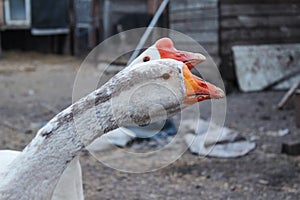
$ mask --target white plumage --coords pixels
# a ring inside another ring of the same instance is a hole
[[[82,181],[81,169],[78,157],[75,157],[67,166],[60,178],[53,193],[52,200],[84,200],[83,194]],[[0,153],[0,177],[6,172],[10,170],[8,167],[21,152],[16,151],[2,150]],[[144,57],[146,56],[150,57],[150,60],[160,59],[161,55],[158,49],[154,45],[144,52],[129,66],[128,67],[132,69],[140,65],[139,63],[145,62]],[[57,126],[58,126],[57,122],[52,122],[54,123],[50,123],[45,127],[43,129],[44,132],[50,132]],[[71,107],[66,109],[67,111],[62,112],[61,115],[68,115],[71,111]],[[39,145],[41,138],[37,138],[40,136],[35,137],[35,142]],[[200,59],[205,60],[205,56],[202,57],[197,55]],[[118,135],[117,130],[116,130],[111,134]],[[101,142],[101,137],[95,141]],[[97,148],[97,144],[94,143],[93,146]],[[1,198],[1,192],[0,195]]]

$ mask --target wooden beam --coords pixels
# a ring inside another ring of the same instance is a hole
[[[180,21],[184,20],[189,21],[193,20],[194,21],[201,21],[205,19],[209,19],[216,20],[218,19],[218,8],[216,7],[214,8],[204,9],[190,10],[186,10],[175,12],[170,12],[170,21],[174,22],[175,21]]]
[[[300,80],[294,84],[283,97],[280,101],[277,106],[278,109],[282,109],[286,104],[288,101],[292,96],[295,92],[299,86],[300,84]]]
[[[299,15],[279,15],[279,14],[276,16],[264,16],[260,15],[254,16],[250,16],[246,15],[242,16],[238,16],[227,18],[221,21],[221,25],[222,29],[231,29],[235,28],[239,29],[244,28],[260,28],[262,29],[267,28],[280,27],[280,29],[283,25],[287,28],[292,27],[300,27],[300,20],[294,20],[296,19],[300,19],[300,14]]]
[[[110,34],[110,14],[111,8],[110,4],[111,4],[110,0],[106,0],[104,1],[103,12],[103,35],[104,39],[108,38]]]
[[[156,0],[147,0],[148,13],[153,14],[154,14],[155,10],[156,10],[155,3]]]
[[[180,0],[176,0],[178,1],[172,1],[172,3],[170,5],[170,11],[174,12],[179,11],[186,11],[192,9],[192,10],[205,9],[215,8],[217,6],[218,0],[200,1],[181,0]]]
[[[0,0],[0,26],[4,25],[4,17],[3,8],[4,10],[3,5],[3,0]]]
[[[254,16],[261,15],[277,15],[275,16],[282,14],[290,15],[295,14],[299,14],[300,7],[300,3],[294,4],[290,4],[284,3],[280,4],[276,3],[270,4],[262,4],[256,3],[258,4],[234,4],[236,5],[229,4],[227,5],[221,4],[221,16],[224,17],[240,15],[256,15]]]
[[[257,1],[249,0],[221,0],[221,3],[224,4],[257,4],[259,2],[261,4],[283,3],[286,4],[295,3],[299,3],[299,0],[261,0]]]
[[[199,21],[184,21],[176,22],[171,23],[170,28],[175,30],[183,32],[192,31],[217,31],[219,26],[217,25],[219,25],[217,20],[205,20],[201,21],[197,20]]]

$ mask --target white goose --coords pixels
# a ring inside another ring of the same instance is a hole
[[[153,60],[168,58],[172,58],[183,62],[187,64],[190,69],[197,64],[204,61],[205,57],[200,54],[187,52],[185,51],[180,51],[175,48],[172,40],[168,38],[163,38],[158,40],[155,44],[146,50],[127,67],[131,68],[137,64]],[[82,178],[81,167],[77,156],[69,165],[63,173],[52,196],[52,200],[83,200],[84,198],[82,184]],[[0,153],[0,173],[6,168],[8,164],[12,162],[17,156],[21,152],[17,151],[7,150],[2,150]],[[92,148],[93,150],[100,149],[102,143],[103,138],[99,137],[87,148]],[[129,140],[128,136],[118,129],[108,133],[109,137],[127,137]]]
[[[51,200],[83,200],[84,198],[82,183],[82,175],[81,168],[79,160],[79,157],[75,157],[70,163],[66,169],[63,173],[52,196]],[[12,161],[21,153],[20,151],[6,150],[1,150],[0,153],[0,174],[4,172]]]
[[[177,50],[174,45],[173,41],[169,38],[161,38],[153,45],[147,49],[131,63],[127,68],[131,68],[137,66],[135,65],[152,60],[165,59],[169,58],[180,61],[184,63],[191,69],[198,64],[206,60],[205,56],[199,53],[195,53],[184,51]],[[131,127],[126,127],[128,128],[123,127],[122,129],[116,129],[112,131],[105,135],[105,137],[109,138],[109,142],[119,146],[124,146],[136,136],[139,137],[138,132],[134,133],[131,129]],[[104,147],[110,144],[107,144],[108,140],[101,137],[93,141],[93,143],[86,148],[92,151],[101,151]],[[139,129],[139,127],[134,127],[134,130],[139,130],[139,132],[145,131],[144,127]]]
[[[180,62],[170,59],[165,59],[139,64],[139,66],[133,69],[126,68],[115,76],[103,86],[72,105],[54,117],[46,126],[39,130],[37,135],[32,141],[0,174],[0,199],[6,200],[35,199],[51,199],[53,193],[56,185],[60,177],[69,164],[85,146],[89,144],[96,138],[103,134],[120,126],[130,125],[135,123],[142,124],[164,119],[162,113],[167,112],[168,117],[180,111],[181,108],[205,99],[221,98],[224,97],[224,92],[215,86],[204,81],[192,75],[187,66]],[[132,97],[132,104],[128,105],[122,100],[138,88],[146,85],[150,87],[145,90],[141,90]],[[169,95],[169,93],[164,91],[167,88],[177,95]],[[153,105],[161,105],[154,108]]]

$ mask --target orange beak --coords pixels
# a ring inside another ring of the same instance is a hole
[[[193,53],[184,51],[180,51],[175,48],[172,40],[168,38],[162,38],[155,43],[155,45],[159,52],[161,57],[161,59],[168,58],[174,59],[175,60],[180,61],[184,63],[188,66],[189,69],[191,69],[198,64],[206,60],[206,57],[203,55],[199,53]]]
[[[185,82],[186,92],[185,103],[188,104],[193,104],[197,102],[209,99],[217,99],[225,97],[223,90],[222,90],[216,86],[207,82],[200,78],[192,74],[186,65],[183,68],[184,84]]]

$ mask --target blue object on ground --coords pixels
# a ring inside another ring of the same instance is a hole
[[[167,121],[161,121],[157,122],[144,126],[127,126],[126,128],[133,132],[134,132],[135,136],[139,138],[149,138],[153,137],[158,138],[162,138],[166,137],[170,135],[174,135],[177,131],[177,129],[173,122],[169,119],[165,120]]]

